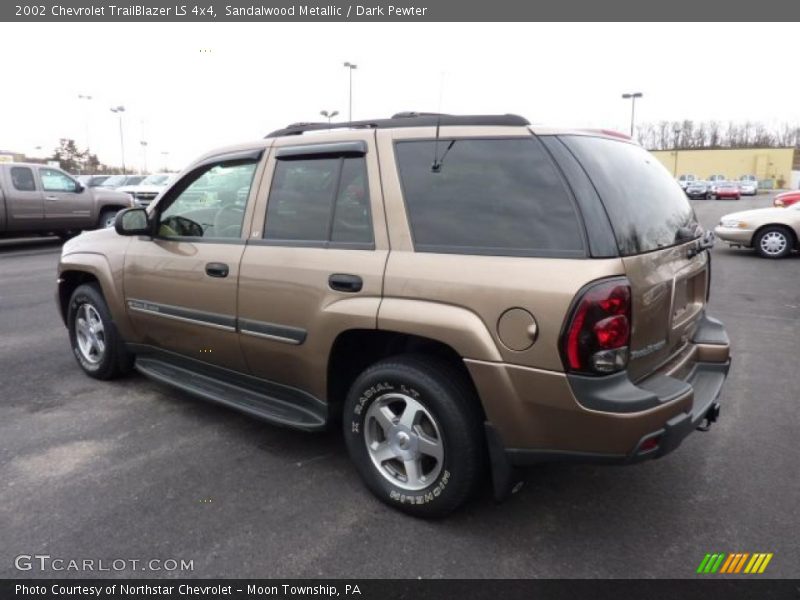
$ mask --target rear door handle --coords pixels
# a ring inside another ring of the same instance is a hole
[[[348,274],[332,274],[329,278],[329,287],[334,290],[351,293],[359,292],[363,287],[363,282],[362,278],[356,275]]]
[[[224,278],[228,276],[229,272],[229,267],[227,264],[216,262],[210,262],[212,263],[207,263],[205,268],[206,274],[212,277]]]
[[[58,199],[58,197],[54,196],[45,196],[45,199],[51,201],[57,201]]]

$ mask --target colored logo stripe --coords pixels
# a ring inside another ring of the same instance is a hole
[[[708,553],[704,557],[697,569],[696,573],[713,574],[718,572],[722,574],[736,574],[740,573],[751,574],[759,574],[764,572],[767,566],[773,557],[773,553],[733,553],[729,554],[723,553]]]

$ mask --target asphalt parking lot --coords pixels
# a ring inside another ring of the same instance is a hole
[[[272,577],[582,577],[691,577],[706,552],[773,552],[765,577],[800,577],[798,433],[800,429],[798,350],[800,335],[800,255],[773,262],[719,243],[714,249],[711,313],[724,321],[733,342],[734,362],[723,395],[722,417],[709,433],[693,433],[672,456],[630,467],[547,465],[527,470],[525,488],[506,503],[497,505],[487,493],[447,520],[435,522],[416,520],[389,509],[368,494],[350,465],[339,433],[307,434],[277,428],[192,398],[137,375],[110,384],[83,376],[70,353],[67,335],[53,302],[59,243],[0,243],[0,577],[92,576],[104,573],[17,571],[13,560],[19,554],[44,554],[67,559],[192,559],[195,570],[154,573],[125,570],[111,576]],[[771,204],[768,195],[752,199],[693,202],[702,223],[711,228],[724,213]]]

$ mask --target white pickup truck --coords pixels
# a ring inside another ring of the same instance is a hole
[[[32,234],[42,234],[57,235],[64,238],[82,230],[113,226],[116,213],[121,209],[131,207],[134,203],[130,195],[101,188],[86,188],[74,178],[60,169],[46,165],[25,163],[2,163],[0,167],[0,237],[15,237]]]

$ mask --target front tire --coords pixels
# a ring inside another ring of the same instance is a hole
[[[477,398],[465,377],[449,363],[435,358],[409,355],[384,359],[365,370],[352,385],[345,402],[343,425],[348,452],[364,482],[381,501],[404,512],[421,517],[443,517],[459,507],[471,497],[483,477],[486,458],[481,414]]]
[[[762,258],[782,258],[788,255],[791,251],[793,243],[793,236],[786,228],[779,226],[768,226],[759,232],[756,237],[754,245],[757,252]]]
[[[101,292],[97,286],[92,284],[84,284],[75,289],[71,297],[67,313],[67,324],[72,351],[78,363],[85,373],[91,377],[102,380],[113,379],[129,371],[132,366],[132,359],[129,353],[125,350],[123,342],[117,331],[109,310]]]

